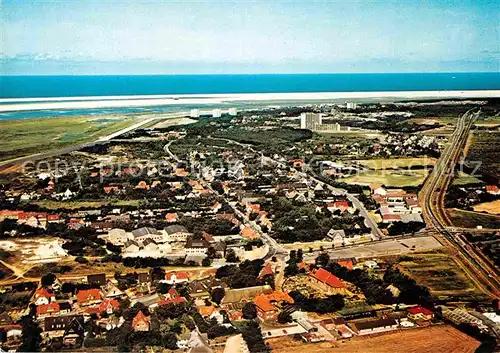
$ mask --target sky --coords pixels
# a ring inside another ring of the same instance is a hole
[[[187,74],[365,72],[461,72],[500,71],[500,8],[497,1],[439,1],[383,1],[185,1],[68,0],[48,1],[2,0],[1,5],[0,75],[34,75],[127,74]]]

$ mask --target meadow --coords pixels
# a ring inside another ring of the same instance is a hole
[[[0,130],[2,133],[2,139],[0,139],[0,161],[4,161],[41,152],[46,152],[71,145],[93,141],[125,128],[138,121],[132,117],[118,116],[101,116],[97,117],[81,116],[75,117],[47,118],[0,121]]]

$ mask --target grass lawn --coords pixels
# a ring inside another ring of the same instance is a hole
[[[450,218],[452,223],[455,227],[468,228],[476,228],[477,226],[481,226],[488,229],[500,229],[500,216],[492,215],[484,213],[475,212],[456,209],[447,209],[447,212]]]
[[[447,254],[436,252],[437,253],[414,254],[409,256],[405,261],[401,261],[397,266],[405,273],[415,279],[418,284],[423,285],[429,288],[432,294],[441,297],[456,295],[463,296],[475,296],[480,294],[466,276],[460,269],[453,259]]]
[[[429,170],[421,169],[415,170],[379,170],[363,172],[357,175],[353,175],[343,179],[346,183],[363,185],[376,184],[384,185],[388,187],[393,187],[416,186],[421,185],[428,174]]]
[[[459,185],[474,184],[481,183],[483,182],[479,179],[462,172],[459,172],[459,173],[458,177],[455,178],[452,183],[454,185]]]
[[[120,206],[133,206],[138,207],[140,200],[113,200],[91,201],[64,201],[42,200],[38,201],[35,200],[27,202],[31,204],[36,204],[42,207],[50,209],[58,209],[62,208],[67,209],[90,208],[97,208],[105,205]]]
[[[357,162],[362,165],[368,168],[377,170],[384,169],[389,169],[404,168],[420,166],[433,166],[436,162],[436,158],[426,157],[419,157],[415,158],[394,158],[380,159],[358,160]]]
[[[0,141],[0,160],[8,160],[41,152],[44,152],[63,147],[95,140],[127,127],[137,122],[137,119],[132,117],[101,116],[97,117],[85,116],[78,116],[76,117],[46,118],[32,119],[0,121],[0,131],[2,131],[2,138]]]

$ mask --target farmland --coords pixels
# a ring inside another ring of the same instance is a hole
[[[485,228],[495,229],[500,228],[500,216],[490,215],[488,214],[462,210],[456,209],[448,209],[447,212],[452,222],[455,227],[472,228],[476,228],[477,226],[481,226]]]
[[[500,154],[500,132],[496,131],[475,131],[473,135],[472,144],[470,147],[466,160],[466,164],[473,167],[480,163],[478,174],[485,176],[485,178],[489,179],[493,182],[500,180],[500,161],[498,157]]]
[[[358,163],[368,168],[377,170],[386,169],[408,168],[417,167],[433,166],[437,160],[435,158],[425,157],[420,157],[418,158],[400,158],[378,159],[361,160],[355,161]]]
[[[473,184],[482,183],[482,181],[481,180],[477,178],[467,174],[463,172],[459,172],[458,176],[453,180],[452,184],[455,185],[462,185]]]
[[[297,353],[301,352],[320,353],[342,352],[343,353],[383,353],[388,352],[399,353],[447,353],[451,352],[458,353],[472,353],[480,346],[479,342],[454,328],[450,326],[437,326],[429,328],[399,331],[375,336],[358,337],[342,343],[336,342],[324,342],[304,345],[301,341],[295,341],[289,337],[270,339],[266,341],[270,344],[273,352],[280,353]]]
[[[474,206],[474,211],[479,212],[486,212],[492,214],[500,215],[500,200],[495,200],[495,201],[478,204]]]
[[[2,138],[0,142],[0,160],[8,160],[37,153],[41,151],[47,151],[72,145],[92,141],[127,127],[138,120],[132,117],[114,116],[102,116],[93,118],[88,116],[78,116],[76,117],[48,118],[17,120],[10,120],[0,121],[0,131],[2,131]]]
[[[391,187],[417,186],[422,184],[429,171],[425,169],[418,169],[414,170],[381,170],[362,172],[356,175],[350,176],[344,179],[345,183],[354,184],[368,185],[374,183]]]
[[[402,271],[417,281],[421,285],[428,287],[433,295],[440,297],[458,296],[473,297],[479,294],[475,288],[465,275],[459,268],[455,261],[449,255],[439,252],[433,252],[422,254],[413,254],[402,259],[398,266]]]

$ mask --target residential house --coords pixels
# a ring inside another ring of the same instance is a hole
[[[318,269],[314,269],[309,275],[309,280],[314,283],[328,294],[347,294],[346,285],[337,277],[326,270],[322,268]]]
[[[420,306],[416,306],[418,307],[411,308],[407,310],[408,314],[408,318],[412,320],[413,321],[419,321],[417,320],[426,321],[431,321],[434,316],[433,312],[430,310],[426,308]]]
[[[87,283],[90,285],[104,286],[107,283],[106,276],[103,272],[102,274],[96,274],[88,275],[87,278]]]
[[[99,235],[98,237],[106,240],[114,245],[119,246],[123,246],[128,240],[132,240],[133,239],[131,235],[124,230],[123,229],[115,228],[116,229],[111,229],[107,234]]]
[[[187,229],[183,226],[179,225],[171,225],[164,228],[164,232],[166,236],[167,241],[174,242],[185,242],[190,234]]]
[[[167,223],[173,223],[177,222],[178,218],[178,217],[177,213],[167,213],[165,217]]]
[[[500,188],[496,185],[487,185],[486,188],[486,192],[493,195],[500,195]]]
[[[86,290],[81,290],[76,293],[77,303],[81,306],[88,306],[97,304],[101,303],[102,299],[102,292],[98,289],[90,289]]]
[[[109,281],[110,282],[107,282],[104,289],[103,289],[105,296],[105,298],[119,298],[123,296],[124,294],[113,282]]]
[[[53,302],[49,304],[38,305],[36,308],[36,315],[39,320],[48,316],[59,314],[60,310],[60,306],[58,302]]]
[[[208,249],[210,245],[206,240],[202,238],[200,239],[194,239],[193,237],[189,237],[184,247],[185,252],[187,256],[197,256],[206,255]]]
[[[55,297],[54,293],[45,288],[40,288],[35,291],[33,298],[35,306],[36,305],[46,305],[54,301],[55,301]]]
[[[59,337],[63,337],[71,334],[75,334],[83,336],[84,330],[84,319],[83,315],[60,315],[56,316],[52,316],[44,318],[44,331],[45,335],[51,338]]]
[[[189,274],[186,272],[182,271],[178,271],[176,272],[170,272],[165,274],[165,279],[163,282],[173,285],[172,284],[184,283],[189,282]]]
[[[132,325],[135,331],[149,331],[150,327],[150,321],[149,317],[146,317],[142,311],[139,311],[135,317],[133,318]]]
[[[292,304],[294,303],[293,299],[286,293],[281,291],[275,291],[269,294],[261,294],[255,297],[253,301],[256,306],[257,310],[258,317],[264,321],[271,320],[277,320],[280,308],[283,303]]]
[[[150,239],[155,241],[156,242],[161,242],[165,241],[163,233],[153,228],[147,227],[143,227],[132,231],[132,234],[136,242],[143,242],[147,239]]]

